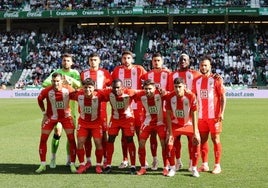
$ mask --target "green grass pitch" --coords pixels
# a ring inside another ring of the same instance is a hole
[[[98,175],[94,173],[94,168],[90,169],[86,174],[71,174],[69,168],[65,167],[66,155],[65,147],[66,139],[65,134],[61,141],[58,153],[56,169],[49,169],[44,173],[39,175],[34,173],[35,169],[40,165],[39,161],[38,148],[40,133],[40,124],[42,115],[38,107],[36,99],[0,99],[0,187],[8,188],[19,187],[33,187],[37,188],[58,187],[126,187],[130,188],[135,187],[175,187],[212,188],[216,187],[225,188],[229,188],[268,187],[268,164],[267,160],[268,152],[268,99],[228,99],[221,139],[223,145],[222,166],[223,172],[217,176],[210,173],[201,173],[200,178],[193,178],[187,170],[188,166],[188,157],[186,143],[186,138],[183,138],[183,150],[182,157],[184,165],[184,169],[171,178],[162,176],[161,173],[162,169],[155,171],[149,171],[145,176],[133,176],[126,174],[126,170],[119,170],[117,167],[121,161],[121,148],[119,143],[120,137],[119,135],[116,140],[115,151],[113,158],[113,174],[102,174]],[[210,153],[209,162],[210,168],[213,168],[213,148],[210,140]],[[47,160],[49,163],[50,155],[50,143],[51,139],[48,140],[48,149]],[[147,158],[150,164],[152,162],[150,150],[147,150]],[[158,147],[158,158],[161,162],[160,146]],[[94,152],[92,152],[93,162],[95,161]],[[137,157],[137,167],[139,170],[139,162]]]

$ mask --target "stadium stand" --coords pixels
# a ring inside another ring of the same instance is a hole
[[[49,31],[25,29],[17,29],[10,32],[1,32],[0,35],[0,74],[1,82],[7,84],[16,84],[10,83],[10,79],[20,71],[22,72],[17,79],[16,87],[22,88],[28,85],[40,85],[43,79],[47,77],[53,70],[60,67],[61,56],[65,51],[74,54],[75,62],[75,68],[80,71],[87,68],[87,56],[92,52],[97,52],[101,55],[102,61],[102,67],[107,69],[111,72],[114,66],[120,64],[120,57],[122,50],[127,49],[137,53],[136,63],[142,64],[148,71],[150,68],[150,62],[152,54],[159,51],[164,57],[164,65],[174,71],[175,70],[178,57],[181,53],[186,53],[190,55],[192,64],[192,68],[198,69],[198,57],[205,53],[210,53],[214,59],[214,71],[220,74],[224,79],[226,85],[245,85],[249,86],[264,85],[268,85],[268,49],[267,45],[268,37],[267,29],[261,25],[252,23],[247,25],[236,23],[228,24],[228,32],[226,32],[226,25],[208,25],[204,24],[188,25],[176,25],[171,29],[166,26],[155,27],[155,26],[136,27],[132,25],[128,26],[94,26],[82,28],[74,27],[61,33],[56,30]],[[130,1],[122,0],[114,0],[107,1],[99,0],[85,1],[81,0],[75,1],[58,1],[54,0],[50,1],[29,0],[29,1],[18,0],[16,1],[0,1],[0,11],[11,10],[9,11],[50,10],[60,10],[64,9],[69,10],[92,8],[98,10],[105,8],[124,8],[136,6],[156,8],[166,7],[175,8],[185,8],[189,9],[193,8],[214,7],[268,7],[267,1],[259,0],[235,0],[231,1],[225,0],[134,0]],[[138,45],[146,45],[144,50],[140,51],[136,50]]]
[[[46,1],[40,0],[15,0],[13,1],[0,1],[0,10],[26,10],[24,11],[33,10],[60,10],[64,9],[68,10],[77,9],[93,8],[96,9],[108,7],[108,8],[125,7],[141,6],[150,7],[160,7],[164,6],[168,7],[179,8],[209,7],[228,7],[232,6],[239,7],[248,7],[252,6],[259,7],[268,7],[268,2],[264,0],[110,0],[106,1],[102,0],[90,0],[92,1],[84,0],[79,0],[75,1],[71,0],[50,0]]]

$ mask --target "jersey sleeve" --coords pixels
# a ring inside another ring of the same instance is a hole
[[[113,81],[111,74],[106,70],[104,70],[105,78],[105,84],[106,86],[110,86],[112,83],[112,79]]]
[[[165,105],[166,110],[171,110],[170,98],[171,94],[171,93],[167,95],[165,99],[166,102]]]

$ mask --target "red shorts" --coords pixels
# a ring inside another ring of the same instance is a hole
[[[135,122],[134,120],[135,127],[140,127],[142,124],[144,120],[144,115],[143,110],[139,109],[141,110],[136,110],[132,111],[134,112]]]
[[[141,130],[140,128],[140,133],[139,137],[140,139],[147,140],[151,133],[153,132],[157,132],[158,135],[161,140],[166,138],[166,126],[164,125],[146,125],[148,126],[142,125]]]
[[[73,122],[73,118],[70,116],[71,117],[63,118],[58,120],[54,120],[50,118],[42,125],[42,130],[52,130],[55,126],[57,123],[61,123],[63,128],[66,129],[73,129],[73,131],[75,127]]]
[[[106,131],[107,129],[107,102],[102,102],[101,105],[101,113],[102,127],[103,131]]]
[[[94,138],[102,138],[103,134],[102,128],[101,127],[97,128],[90,128],[80,127],[80,124],[78,124],[77,135],[78,139],[80,137],[88,137],[88,135],[90,135]]]
[[[208,133],[206,132],[215,133],[213,134],[217,133],[221,133],[222,131],[222,122],[218,122],[217,120],[213,119],[206,119],[208,120],[199,119],[198,122],[198,128],[200,133]]]
[[[134,124],[134,118],[122,119],[116,119],[112,118],[110,122],[110,126],[108,128],[108,134],[111,135],[118,135],[119,130],[122,129],[125,136],[134,136],[135,129]]]
[[[135,109],[133,109],[135,119],[134,123],[135,127],[141,127],[142,123],[143,125],[144,117],[144,112],[142,104],[139,100],[137,103],[137,108]]]
[[[172,126],[172,132],[174,137],[181,136],[179,135],[193,136],[193,127],[192,125],[188,125],[188,126],[179,127],[179,128],[175,126]]]

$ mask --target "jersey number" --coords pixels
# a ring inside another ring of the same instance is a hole
[[[84,112],[88,114],[91,114],[92,110],[91,106],[85,106],[84,108]]]
[[[59,109],[64,109],[64,102],[62,101],[57,101],[56,104],[56,108]]]
[[[176,114],[175,112],[176,116],[176,117],[181,118],[185,117],[184,116],[184,111],[182,110],[176,110]]]
[[[158,112],[157,107],[155,106],[149,106],[149,113],[152,114],[157,114]]]

